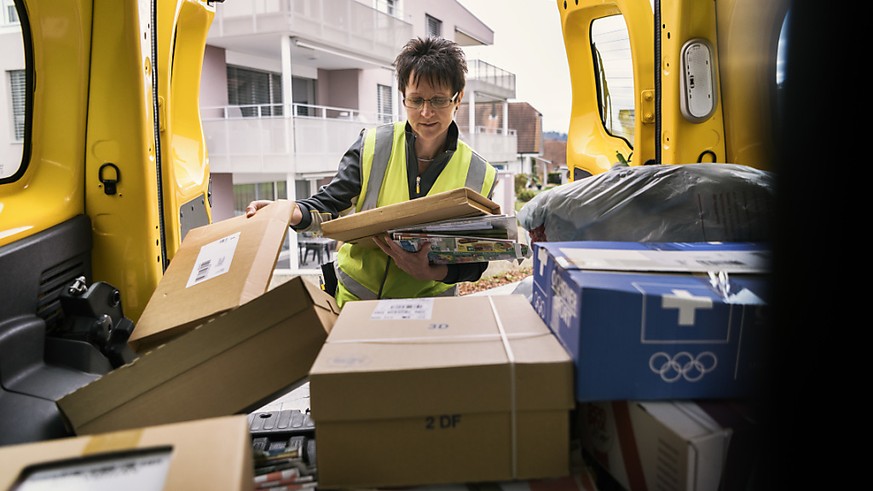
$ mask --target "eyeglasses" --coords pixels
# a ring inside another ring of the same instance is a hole
[[[403,98],[403,103],[406,108],[421,110],[425,103],[429,103],[433,109],[445,109],[454,103],[458,95],[457,91],[450,99],[442,96],[436,96],[429,99],[425,99],[420,97],[410,98]]]

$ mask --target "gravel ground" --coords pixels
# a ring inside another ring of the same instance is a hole
[[[480,280],[476,282],[464,282],[458,284],[460,295],[467,295],[498,287],[523,280],[526,276],[532,276],[532,258],[526,258],[520,263],[512,261],[492,261]],[[274,275],[270,287],[270,289],[292,278],[297,275]],[[304,279],[319,285],[320,276],[316,274],[303,274]]]
[[[463,282],[458,285],[460,295],[465,295],[482,291],[498,287],[503,285],[520,281],[525,278],[532,275],[532,258],[527,258],[520,265],[516,262],[504,261],[492,261],[480,280],[476,282]]]

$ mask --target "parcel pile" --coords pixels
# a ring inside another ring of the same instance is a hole
[[[269,290],[270,281],[290,220],[290,203],[278,200],[249,219],[238,217],[190,231],[130,337],[139,357],[58,400],[58,407],[76,438],[0,448],[0,487],[29,479],[51,479],[60,486],[84,477],[121,489],[128,478],[155,483],[152,489],[349,489],[527,481],[530,488],[597,490],[597,485],[574,457],[580,445],[624,490],[658,489],[657,481],[679,490],[712,489],[743,478],[743,451],[736,444],[747,420],[743,402],[756,393],[763,369],[768,251],[757,239],[705,241],[598,239],[534,242],[532,296],[517,294],[381,300],[350,302],[340,312],[333,298],[307,279],[296,277]],[[285,416],[251,413],[308,381],[311,408],[309,428],[291,435],[274,431]],[[500,213],[466,189],[433,221]],[[737,210],[737,194],[705,198],[723,217]],[[362,240],[393,226],[368,221],[350,240]],[[551,236],[548,223],[536,224]]]
[[[767,302],[770,262],[767,232],[773,228],[773,176],[750,167],[722,164],[631,166],[624,166],[542,193],[519,211],[519,223],[532,234],[534,259],[531,303],[574,358],[575,372],[576,423],[586,456],[596,463],[609,482],[631,491],[650,489],[747,489],[761,454],[760,400],[767,383],[769,333]]]

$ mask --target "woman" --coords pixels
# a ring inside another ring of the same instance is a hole
[[[441,38],[416,38],[407,43],[395,60],[399,88],[407,114],[407,120],[364,131],[343,157],[335,178],[310,198],[298,200],[292,214],[291,225],[298,232],[318,231],[322,222],[349,212],[353,207],[357,212],[462,187],[468,187],[490,198],[493,192],[496,170],[459,138],[459,129],[453,118],[464,96],[466,65],[463,50],[454,42]],[[340,308],[347,301],[363,299],[423,297],[455,294],[457,282],[479,280],[488,263],[432,264],[428,261],[429,243],[416,253],[407,252],[384,235],[374,239],[379,249],[346,243],[338,251],[336,265],[338,285],[335,294]],[[254,201],[245,209],[248,217],[270,201]]]

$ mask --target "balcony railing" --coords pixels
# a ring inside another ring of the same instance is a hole
[[[375,113],[365,113],[355,109],[295,103],[290,105],[286,104],[267,104],[235,105],[211,107],[201,107],[201,118],[205,120],[252,118],[268,118],[283,117],[286,113],[298,117],[308,117],[326,119],[335,119],[384,122],[390,122],[392,118],[391,114]]]
[[[325,174],[336,171],[338,163],[348,147],[355,140],[362,129],[373,127],[392,120],[391,115],[364,112],[353,109],[303,104],[267,104],[213,107],[201,107],[201,115],[212,172]]]
[[[342,156],[361,131],[393,120],[391,115],[361,111],[354,109],[303,104],[265,104],[215,107],[201,107],[201,115],[212,172],[231,173],[267,173],[328,174],[335,172]],[[515,129],[503,134],[502,129],[479,126],[473,138],[466,138],[485,159],[496,163],[516,160],[517,140]],[[462,135],[467,135],[466,127],[461,127]]]
[[[468,70],[467,83],[477,91],[490,93],[506,99],[514,98],[516,94],[516,75],[512,73],[480,60],[468,60]]]
[[[462,136],[468,143],[472,144],[476,151],[484,158],[490,162],[495,163],[514,162],[517,158],[517,134],[515,129],[509,129],[504,133],[503,128],[494,128],[482,126],[475,126],[475,135],[469,135],[468,126],[459,126]]]
[[[272,33],[293,36],[378,59],[390,64],[396,55],[397,47],[403,45],[413,34],[411,24],[393,15],[376,9],[354,0],[248,0],[222,3],[216,7],[216,15],[210,31],[210,37],[225,37],[268,34]]]

